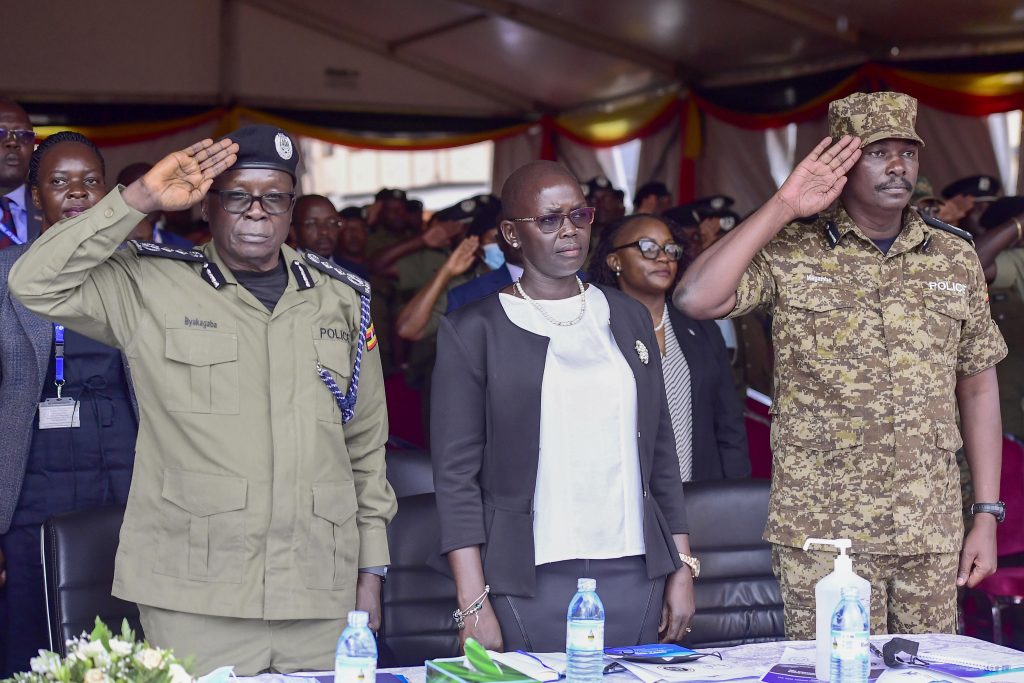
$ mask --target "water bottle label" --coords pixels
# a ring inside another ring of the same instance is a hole
[[[335,683],[374,683],[376,672],[376,661],[372,658],[338,657],[335,666]]]
[[[604,651],[604,621],[599,621],[580,620],[567,622],[567,648],[579,651]]]
[[[866,661],[868,657],[869,647],[869,635],[867,631],[839,631],[833,630],[831,634],[832,646],[832,658],[843,660],[853,660],[862,658]]]

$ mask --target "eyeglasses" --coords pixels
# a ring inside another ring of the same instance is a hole
[[[21,129],[10,129],[0,127],[0,141],[5,142],[12,136],[16,143],[24,145],[27,144],[34,144],[35,140],[35,134],[33,130]]]
[[[532,217],[506,219],[513,222],[535,222],[542,233],[549,234],[558,231],[564,223],[565,218],[569,218],[570,222],[578,228],[587,228],[593,223],[595,216],[595,207],[581,207],[566,213],[553,213]]]
[[[643,238],[637,241],[612,249],[612,253],[626,248],[637,247],[644,258],[652,260],[657,259],[660,253],[664,252],[668,258],[674,261],[678,261],[684,255],[684,247],[673,242],[668,243],[663,246],[658,244],[655,240],[648,238]]]
[[[260,205],[267,214],[276,215],[284,214],[292,207],[295,197],[294,192],[276,192],[263,195],[255,195],[242,191],[229,190],[225,191],[210,190],[210,193],[219,195],[223,209],[228,213],[237,214],[242,214],[247,212],[255,201],[259,201]]]

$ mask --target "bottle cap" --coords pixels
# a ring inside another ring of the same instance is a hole
[[[577,586],[579,591],[596,591],[596,580],[591,578],[579,578]]]
[[[354,627],[364,627],[368,626],[369,615],[368,612],[359,610],[353,610],[348,613],[348,625]]]

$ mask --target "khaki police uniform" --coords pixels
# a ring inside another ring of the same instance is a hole
[[[1001,251],[996,258],[997,274],[990,286],[990,300],[993,317],[998,325],[1009,348],[1008,356],[997,368],[999,383],[1002,422],[1004,430],[1024,440],[1024,247]]]
[[[741,278],[732,318],[763,308],[774,316],[773,335],[775,357],[772,437],[773,480],[765,539],[773,543],[783,591],[788,638],[814,637],[814,583],[832,569],[833,553],[800,551],[806,537],[851,538],[855,570],[871,581],[876,602],[872,610],[873,631],[952,631],[955,626],[955,579],[958,554],[963,539],[959,476],[954,454],[962,443],[955,416],[956,380],[990,368],[1006,355],[1006,346],[990,315],[985,281],[977,256],[968,241],[927,225],[913,210],[904,211],[902,232],[884,255],[840,206],[809,224],[791,223],[757,254]]]
[[[164,249],[153,258],[118,247],[144,215],[125,205],[118,188],[90,210],[48,230],[10,273],[10,288],[31,311],[125,351],[138,394],[140,422],[135,469],[117,554],[113,594],[152,609],[146,635],[159,644],[158,633],[148,633],[161,611],[279,623],[295,620],[328,620],[317,642],[321,658],[301,665],[329,669],[335,640],[347,612],[354,607],[357,569],[389,564],[385,526],[396,511],[396,498],[385,477],[384,448],[388,430],[379,353],[369,348],[363,352],[355,417],[344,425],[339,407],[317,371],[317,363],[328,370],[344,393],[352,378],[360,324],[360,279],[318,269],[285,245],[280,252],[289,270],[288,286],[272,313],[236,281],[211,242],[195,251]],[[198,667],[234,663],[229,638],[210,625],[195,642],[208,647],[199,654]],[[308,630],[295,636],[310,642]]]

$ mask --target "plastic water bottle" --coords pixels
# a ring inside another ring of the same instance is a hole
[[[868,615],[860,602],[858,588],[851,586],[842,588],[840,602],[834,611],[831,624],[831,639],[832,643],[831,658],[830,683],[867,683],[869,668],[869,622]]]
[[[373,632],[368,627],[369,614],[364,611],[354,610],[348,613],[348,624],[338,640],[335,659],[335,683],[375,683],[377,658],[377,647]]]
[[[600,683],[603,675],[605,610],[602,603],[596,592],[596,579],[579,578],[577,592],[571,600],[567,614],[567,636],[566,641],[567,663],[567,683]]]

